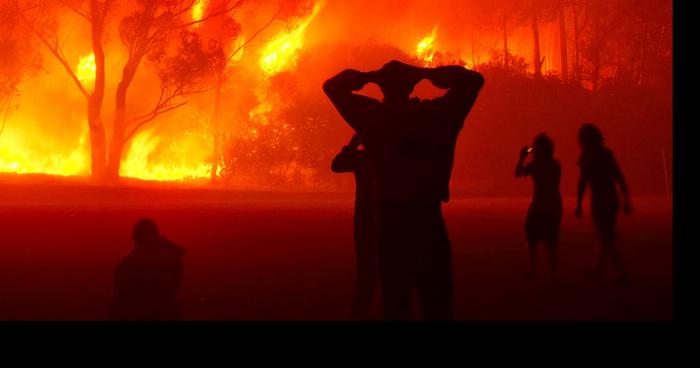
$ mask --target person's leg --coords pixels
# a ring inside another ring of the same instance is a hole
[[[451,258],[451,246],[440,208],[439,206],[427,212],[424,230],[421,237],[417,237],[420,241],[420,255],[418,268],[417,289],[417,294],[423,319],[428,320],[453,320],[453,280]]]
[[[532,207],[528,210],[524,227],[525,231],[528,257],[528,270],[522,275],[527,279],[534,279],[536,272],[536,256],[537,250],[536,248],[540,231],[539,231],[537,214],[533,212]]]
[[[385,320],[410,320],[410,310],[411,292],[413,281],[409,266],[412,258],[411,243],[407,241],[412,235],[412,226],[406,226],[407,218],[400,210],[392,209],[390,210],[382,210],[378,229],[379,239],[379,269],[383,301],[383,312]]]
[[[608,221],[609,228],[607,232],[607,237],[604,244],[608,249],[608,254],[617,273],[618,279],[621,283],[626,284],[628,281],[628,276],[622,261],[617,244],[617,216],[619,211],[616,207],[615,210],[611,212]]]
[[[608,250],[606,246],[605,246],[599,241],[596,245],[595,251],[596,251],[593,269],[590,275],[594,277],[599,277],[602,272],[603,268],[608,256]]]
[[[614,241],[609,241],[605,248],[608,248],[608,252],[613,265],[617,273],[618,281],[624,284],[629,282],[628,275],[624,266],[618,249]]]
[[[609,257],[609,250],[608,243],[612,236],[611,231],[612,227],[610,223],[610,209],[600,205],[592,207],[593,222],[597,235],[596,251],[594,264],[592,272],[588,274],[595,278],[600,277],[608,257]]]
[[[376,283],[376,270],[377,256],[375,246],[371,243],[375,241],[370,233],[370,227],[360,218],[356,223],[355,243],[356,251],[356,285],[353,299],[351,315],[353,319],[368,319],[370,306]]]
[[[545,245],[547,249],[548,255],[549,266],[551,279],[554,283],[558,283],[558,252],[557,245],[558,245],[556,240],[551,240],[547,242],[546,241]]]
[[[405,276],[405,272],[400,265],[396,265],[396,255],[382,251],[380,254],[380,265],[381,287],[383,299],[383,314],[385,320],[410,320],[411,283]]]
[[[525,278],[531,279],[535,278],[536,274],[536,256],[537,250],[536,248],[537,242],[533,241],[528,241],[527,245],[528,249],[529,265],[528,271],[524,275]]]

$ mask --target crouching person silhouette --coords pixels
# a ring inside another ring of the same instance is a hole
[[[114,290],[110,313],[110,320],[178,320],[180,316],[179,306],[175,299],[181,283],[183,263],[182,258],[186,251],[160,235],[157,226],[152,220],[144,218],[135,223],[132,234],[134,242],[134,248],[129,254],[125,256],[114,271]]]
[[[480,74],[460,66],[449,66],[434,68],[420,68],[392,60],[377,71],[367,73],[347,69],[324,83],[324,90],[345,121],[358,133],[365,147],[372,179],[372,196],[378,216],[377,223],[380,275],[385,320],[410,319],[411,292],[415,289],[423,319],[453,319],[451,247],[442,214],[442,202],[449,201],[449,185],[457,136],[484,83],[484,79]],[[442,96],[429,101],[410,97],[415,85],[425,78],[438,88],[448,91]],[[381,101],[354,93],[369,83],[377,83],[384,96]]]

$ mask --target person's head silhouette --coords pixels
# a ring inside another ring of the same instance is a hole
[[[552,140],[544,133],[539,133],[535,138],[533,144],[533,149],[534,159],[538,160],[545,159],[552,159],[554,152],[554,144]]]
[[[154,221],[148,218],[143,218],[134,225],[132,232],[132,237],[136,246],[144,245],[150,243],[159,237],[159,231],[157,226]]]
[[[379,86],[384,96],[384,101],[389,103],[396,102],[403,102],[408,100],[416,85],[423,77],[420,72],[421,69],[404,64],[397,61],[390,61],[379,70],[373,73],[373,79]]]
[[[587,150],[602,148],[604,143],[603,135],[599,128],[593,124],[587,123],[589,124],[583,124],[579,130],[578,135],[578,141],[582,149]]]

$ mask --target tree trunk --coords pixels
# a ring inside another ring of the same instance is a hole
[[[572,0],[571,6],[573,19],[574,37],[574,41],[572,46],[573,56],[572,60],[573,64],[573,79],[578,82],[580,82],[578,57],[579,53],[579,41],[580,37],[578,13],[578,9],[575,2]]]
[[[103,13],[98,0],[90,0],[91,27],[92,45],[95,62],[95,77],[94,88],[91,95],[88,98],[88,123],[90,135],[90,140],[92,177],[99,182],[105,181],[106,167],[106,136],[101,113],[103,103],[105,87],[105,55],[102,43],[104,28],[104,23],[105,15]]]
[[[503,18],[503,35],[504,57],[504,67],[506,70],[509,66],[509,60],[508,39],[507,18],[507,14],[504,13]]]
[[[559,21],[560,41],[561,63],[561,72],[562,80],[566,81],[569,79],[568,56],[567,34],[566,29],[565,18],[564,5],[563,1],[560,0],[558,9]]]
[[[599,21],[596,19],[594,23],[593,37],[593,41],[591,45],[591,59],[592,69],[591,76],[592,90],[594,91],[598,89],[599,85],[601,64],[600,55],[601,44],[601,40]]]
[[[88,99],[88,124],[90,136],[91,170],[92,179],[98,182],[102,182],[105,180],[106,168],[106,138],[101,116],[101,100],[98,104],[92,96]]]
[[[222,75],[218,75],[216,80],[215,95],[215,102],[211,125],[211,129],[213,141],[212,170],[211,168],[210,180],[212,184],[215,184],[217,179],[219,163],[221,155],[220,142],[220,130],[219,125],[221,98],[222,90],[224,81]]]
[[[538,78],[542,76],[542,72],[541,71],[542,67],[542,63],[540,47],[539,38],[539,33],[537,15],[536,11],[533,8],[532,17],[533,43],[534,44],[533,57],[534,75]]]
[[[121,160],[125,143],[124,140],[126,132],[126,102],[128,89],[135,75],[138,64],[138,59],[129,59],[123,70],[122,79],[117,86],[115,106],[115,115],[107,165],[107,179],[111,182],[116,182],[119,177]]]

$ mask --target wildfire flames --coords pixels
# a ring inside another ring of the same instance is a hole
[[[147,130],[138,134],[132,141],[127,154],[122,163],[120,174],[125,177],[129,177],[153,181],[171,181],[206,178],[210,175],[212,165],[202,160],[189,161],[188,153],[194,144],[197,149],[195,139],[182,139],[167,147],[166,154],[158,155],[159,147],[162,143],[162,138],[151,130]]]
[[[362,6],[319,0],[308,0],[295,11],[284,8],[298,0],[244,1],[243,8],[230,12],[231,25],[213,12],[238,2],[202,0],[181,2],[174,0],[162,4],[180,4],[189,8],[164,5],[164,14],[182,8],[175,21],[163,24],[190,24],[175,31],[155,51],[172,54],[178,50],[181,34],[196,33],[205,55],[213,43],[218,45],[226,58],[216,84],[207,80],[200,90],[171,101],[164,108],[175,107],[125,136],[113,175],[152,181],[177,181],[212,178],[212,172],[229,171],[228,162],[239,162],[237,156],[225,150],[233,139],[244,141],[247,152],[262,152],[271,145],[304,151],[306,143],[297,141],[293,133],[302,131],[293,121],[310,121],[316,117],[290,117],[298,107],[286,92],[303,94],[307,101],[318,101],[323,98],[320,90],[321,80],[344,67],[357,68],[380,67],[385,55],[403,57],[428,67],[457,62],[469,68],[488,64],[506,47],[511,59],[529,63],[533,54],[532,34],[528,24],[508,23],[507,47],[499,24],[482,27],[486,20],[476,19],[470,7],[459,2],[406,1],[409,12],[398,11],[392,2],[362,2]],[[39,42],[40,32],[25,32],[42,60],[37,72],[22,74],[22,81],[7,101],[0,101],[0,173],[89,176],[93,169],[94,135],[88,122],[98,63],[104,66],[103,102],[100,108],[100,120],[104,127],[105,150],[109,151],[118,109],[114,101],[130,50],[125,47],[123,25],[142,2],[125,2],[111,10],[104,27],[103,50],[92,49],[90,22],[85,21],[89,6],[75,14],[62,2],[58,2],[51,22],[59,30],[46,42]],[[154,52],[145,54],[138,64],[122,115],[128,128],[136,125],[139,118],[150,111],[161,90],[163,72],[154,65],[159,56]],[[539,30],[542,74],[558,69],[560,61],[560,28],[556,20],[543,20]],[[269,166],[285,175],[308,175],[319,168],[298,161],[298,157],[272,162]],[[569,54],[569,75],[573,74],[574,54]],[[324,108],[311,103],[307,110],[296,115]],[[180,68],[187,74],[194,64]],[[569,36],[570,43],[573,26],[567,23]],[[572,14],[567,13],[565,21],[571,22]],[[95,53],[106,57],[97,61]],[[317,50],[342,50],[337,53]],[[22,55],[20,65],[28,60]],[[274,14],[285,14],[275,20]],[[4,65],[0,54],[0,69]]]
[[[292,31],[283,32],[276,37],[266,45],[259,63],[260,67],[266,76],[274,75],[286,70],[294,68],[296,64],[298,52],[302,49],[304,41],[304,33],[311,22],[316,17],[322,6],[322,2],[317,2],[314,7],[312,14],[295,27]]]
[[[208,4],[208,0],[197,0],[192,7],[191,12],[193,22],[194,21],[199,21],[203,19],[204,13]],[[197,23],[196,22],[195,27],[199,27],[201,23]]]
[[[33,136],[24,134],[24,132],[13,129],[5,129],[0,140],[0,172],[8,172],[20,174],[46,174],[64,176],[87,175],[89,166],[89,154],[87,144],[87,129],[84,130],[75,143],[76,149],[63,153],[57,147],[56,142],[50,139],[43,138],[38,134]]]
[[[434,46],[434,42],[437,36],[437,25],[432,30],[431,34],[422,39],[416,46],[416,54],[422,61],[425,67],[431,66],[433,62],[435,54]]]
[[[82,58],[81,58],[75,72],[78,79],[85,85],[90,89],[91,89],[95,79],[96,71],[95,57],[94,53],[92,53]]]

